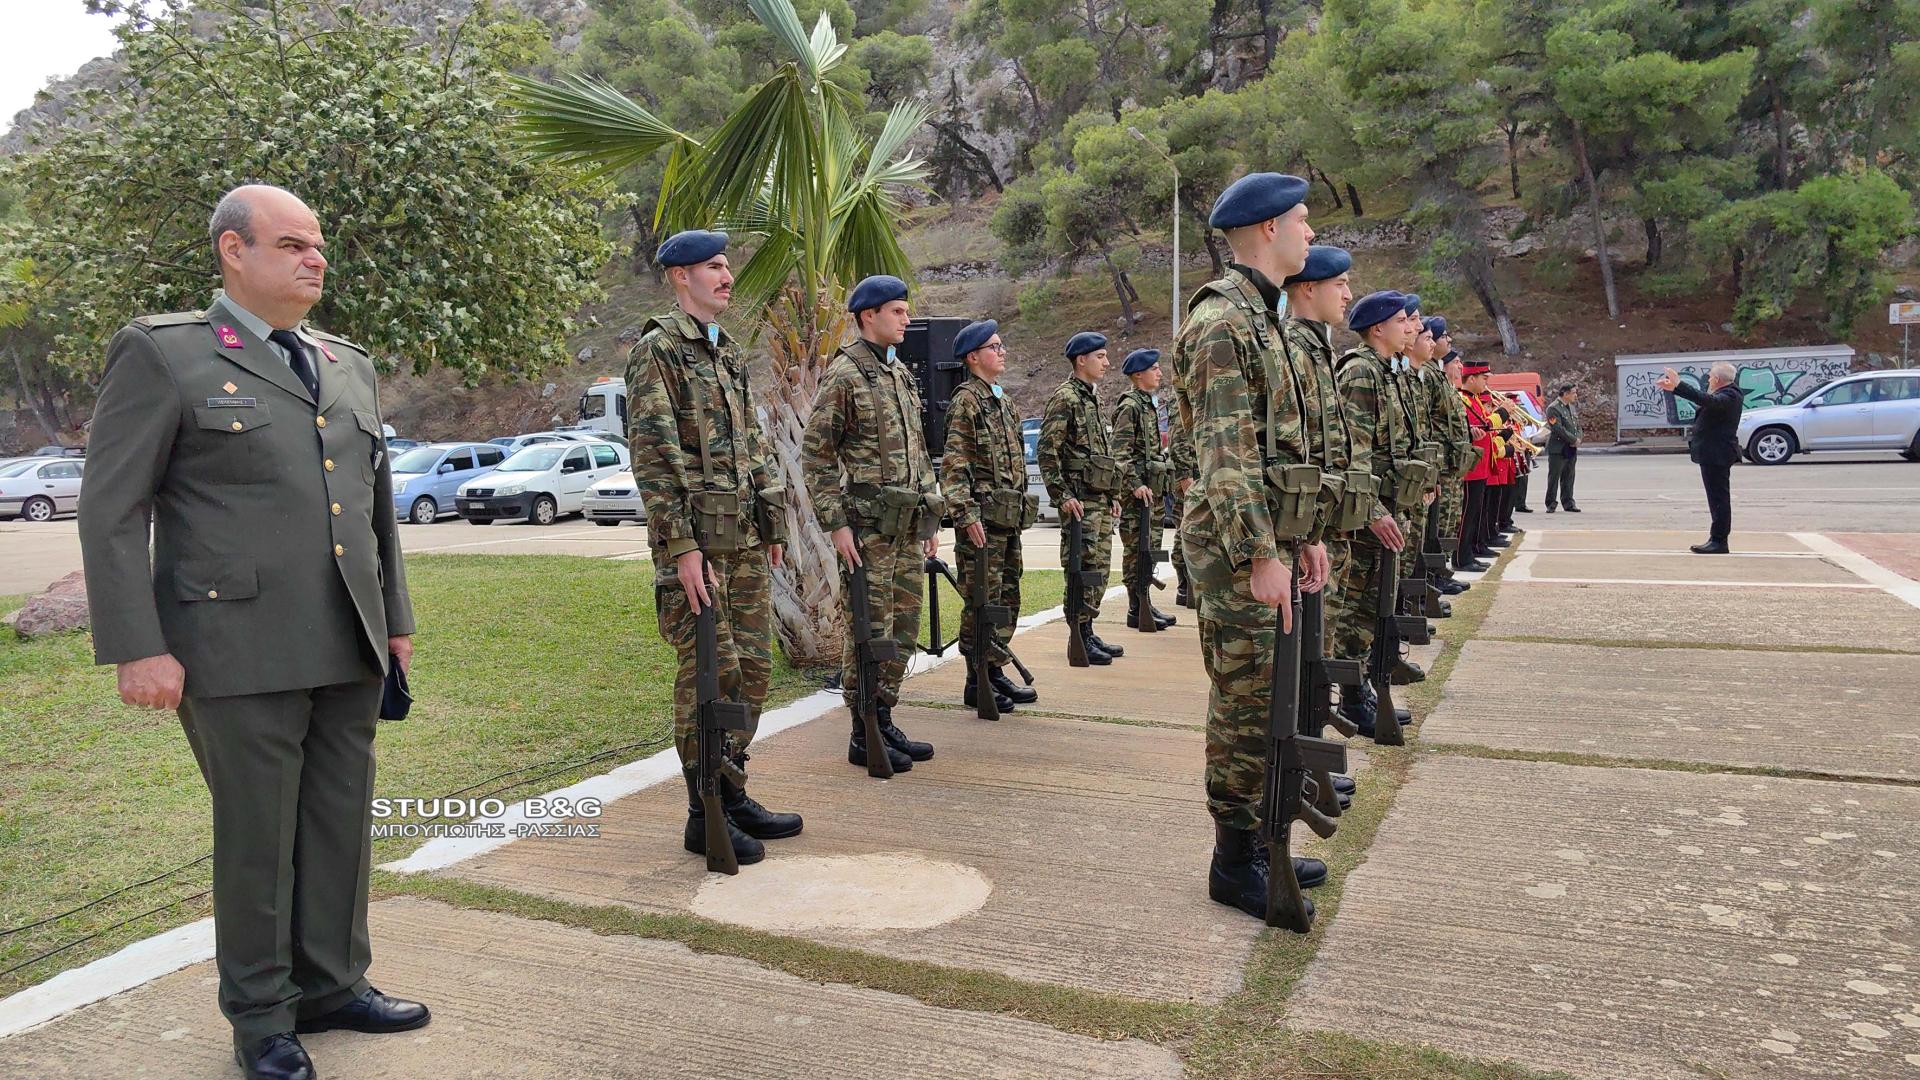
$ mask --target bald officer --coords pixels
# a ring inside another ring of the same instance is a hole
[[[318,219],[297,197],[281,189],[247,185],[220,199],[208,229],[225,288],[205,311],[139,317],[113,337],[96,409],[79,520],[97,663],[117,665],[120,696],[127,704],[176,710],[212,797],[214,902],[219,1006],[234,1028],[235,1059],[249,1079],[312,1080],[313,1064],[295,1034],[337,1028],[380,1034],[420,1027],[430,1020],[426,1006],[380,994],[363,976],[370,962],[367,915],[375,725],[388,663],[410,664],[414,626],[399,548],[373,363],[361,347],[303,324],[321,295],[327,263]]]

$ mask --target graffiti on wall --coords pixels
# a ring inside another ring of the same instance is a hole
[[[1851,370],[1849,357],[1791,357],[1769,363],[1759,362],[1737,365],[1736,381],[1749,408],[1793,403],[1826,382]],[[1619,375],[1618,414],[1620,428],[1681,427],[1692,422],[1695,409],[1692,403],[1661,391],[1656,384],[1666,365],[1652,364],[1621,368]],[[1711,363],[1673,365],[1683,382],[1705,391]]]

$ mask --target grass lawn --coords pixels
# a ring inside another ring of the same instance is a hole
[[[408,570],[420,629],[411,684],[417,701],[407,722],[380,726],[378,796],[497,795],[511,802],[573,783],[668,746],[674,657],[657,635],[649,563],[551,556],[423,556],[409,557]],[[209,798],[174,713],[132,709],[119,703],[111,668],[94,668],[85,634],[22,642],[7,633],[0,640],[0,816],[0,972],[93,933],[96,937],[0,977],[2,996],[150,935],[209,914],[210,850]],[[777,655],[770,708],[816,690],[826,672],[798,670]],[[1026,613],[1059,605],[1064,585],[1059,571],[1029,571],[1022,592]],[[79,914],[5,934],[184,865],[187,869],[126,891]],[[943,640],[957,633],[961,601],[949,588],[942,597]],[[375,863],[401,857],[420,840],[377,840]],[[0,599],[1,614],[25,599]]]

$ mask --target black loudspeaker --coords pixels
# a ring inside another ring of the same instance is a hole
[[[954,342],[958,332],[970,322],[964,318],[930,317],[911,320],[898,351],[899,357],[914,373],[922,401],[923,434],[930,456],[937,459],[942,456],[951,399],[954,391],[966,377],[965,363],[954,353]]]

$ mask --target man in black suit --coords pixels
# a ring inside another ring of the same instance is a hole
[[[1740,456],[1736,433],[1743,406],[1743,395],[1735,384],[1736,368],[1724,360],[1711,366],[1706,393],[1682,381],[1670,366],[1656,383],[1662,390],[1693,403],[1697,410],[1688,437],[1690,457],[1700,468],[1711,516],[1711,533],[1707,542],[1691,546],[1691,552],[1702,554],[1726,554],[1731,521],[1730,472]]]

